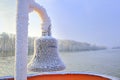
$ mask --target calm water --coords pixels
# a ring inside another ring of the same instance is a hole
[[[94,51],[78,52],[71,52],[67,53],[69,52],[60,53],[60,55],[66,65],[66,67],[67,67],[65,71],[74,71],[87,72],[91,72],[95,73],[104,74],[115,76],[120,78],[120,49],[115,49],[113,50],[108,50]],[[13,75],[14,69],[14,57],[10,57],[6,58],[0,57],[0,76]]]

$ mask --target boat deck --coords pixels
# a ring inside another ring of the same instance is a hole
[[[53,74],[49,75],[40,75],[36,76],[28,77],[28,80],[112,80],[104,77],[92,75],[82,74],[62,74],[64,75],[58,74]],[[11,79],[6,79],[9,80],[15,80],[13,78]]]
[[[101,74],[89,73],[74,72],[49,72],[45,73],[35,74],[30,74],[28,75],[28,79],[26,80],[120,80],[119,78],[114,77]],[[0,80],[14,80],[13,76],[9,77],[11,76],[7,76],[5,77],[1,77]]]

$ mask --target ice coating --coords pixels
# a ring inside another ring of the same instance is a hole
[[[38,39],[35,41],[34,54],[34,56],[30,63],[28,65],[28,69],[35,72],[46,72],[55,71],[59,71],[65,69],[65,65],[64,64],[61,60],[58,53],[58,49],[56,48],[58,48],[57,41],[55,38],[49,37],[42,37]]]
[[[28,53],[27,55],[28,51],[28,1],[26,0],[17,0],[17,11],[16,24],[17,22],[16,27],[16,40],[15,55],[15,61],[16,59],[15,64],[16,68],[15,69],[15,80],[27,80],[27,57]]]
[[[42,20],[42,26],[41,24],[42,28],[42,35],[45,35],[43,36],[48,35],[46,36],[51,35],[51,21],[48,15],[47,14],[46,10],[44,9],[46,8],[44,8],[37,3],[33,0],[29,0],[29,11],[33,11],[33,10],[37,12]]]
[[[16,66],[15,71],[15,80],[27,80],[27,63],[28,47],[28,22],[29,18],[28,20],[29,17],[28,16],[29,12],[34,10],[39,13],[40,17],[41,18],[43,22],[42,23],[42,31],[46,37],[46,35],[50,35],[51,31],[50,32],[51,27],[50,29],[51,25],[50,27],[51,23],[49,17],[48,17],[46,12],[44,8],[38,4],[33,0],[17,0],[17,11],[16,24],[17,22],[16,27],[16,47],[15,51],[16,49],[15,55],[16,53],[15,57],[16,61],[15,66]]]
[[[44,72],[55,71],[59,71],[65,69],[65,65],[64,64],[60,58],[58,52],[59,54],[58,49],[57,45],[58,47],[57,40],[55,38],[51,37],[51,23],[50,19],[47,14],[46,10],[41,6],[37,3],[33,1],[35,0],[30,0],[29,7],[30,10],[28,11],[33,11],[34,9],[37,13],[38,11],[38,13],[41,18],[43,22],[42,23],[42,37],[38,39],[35,41],[34,50],[34,54],[33,58],[29,64],[28,65],[28,70],[36,72]]]

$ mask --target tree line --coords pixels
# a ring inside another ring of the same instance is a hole
[[[79,42],[72,40],[60,40],[58,41],[59,47],[59,51],[71,51],[69,52],[76,51],[86,51],[95,50],[99,50],[106,49],[106,47],[102,46],[92,45],[88,43],[84,42]]]
[[[77,41],[67,40],[58,40],[58,43],[59,51],[71,51],[69,52],[74,51],[82,51],[91,50],[95,50],[106,49],[106,47],[104,47],[88,44],[90,43],[75,42]],[[0,35],[0,57],[14,56],[15,54],[15,35],[11,34],[3,33],[1,34]],[[28,53],[29,55],[33,54],[34,50],[34,43],[35,37],[28,37]]]

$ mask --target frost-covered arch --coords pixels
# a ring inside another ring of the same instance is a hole
[[[51,29],[50,31],[51,27],[51,21],[45,9],[46,8],[44,8],[37,3],[33,0],[30,0],[29,5],[29,10],[30,12],[34,10],[35,11],[38,13],[42,21],[42,25],[41,23],[42,27],[42,33],[43,35],[47,35],[50,36],[51,34]]]

